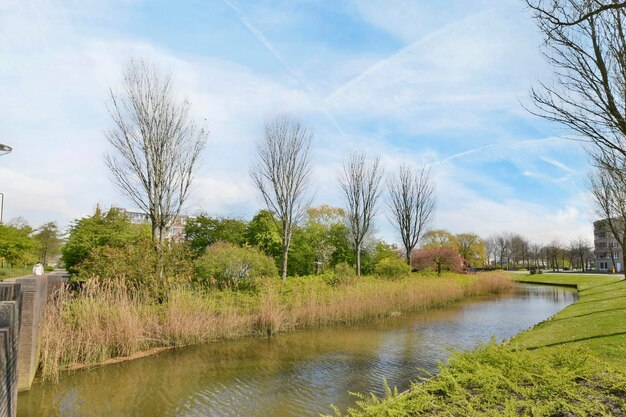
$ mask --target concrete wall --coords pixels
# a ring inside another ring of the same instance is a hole
[[[22,293],[19,338],[18,375],[18,391],[29,390],[37,370],[40,350],[40,340],[39,335],[40,325],[47,305],[48,295],[48,275],[41,276],[30,276],[16,279],[15,282],[20,284]]]
[[[0,282],[0,417],[15,417],[18,391],[30,389],[39,364],[41,323],[49,300],[53,298],[56,292],[68,278],[63,274],[51,274],[42,276],[29,276],[7,280]]]
[[[0,283],[0,376],[0,417],[15,417],[17,407],[18,361],[20,314],[21,295],[19,283]]]

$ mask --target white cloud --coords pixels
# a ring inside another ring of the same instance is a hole
[[[315,203],[342,204],[337,179],[345,155],[356,149],[379,155],[390,173],[401,162],[434,163],[439,199],[437,224],[456,232],[475,231],[485,235],[506,230],[517,231],[539,241],[591,232],[584,199],[537,201],[530,190],[528,199],[505,180],[484,171],[486,164],[505,161],[537,183],[551,181],[560,190],[575,190],[580,173],[569,159],[580,157],[559,139],[529,140],[505,126],[508,118],[529,119],[517,102],[543,68],[532,32],[521,15],[508,13],[494,1],[447,3],[448,9],[424,2],[362,2],[357,5],[361,17],[405,42],[407,46],[352,78],[320,103],[309,79],[303,78],[307,88],[292,79],[301,75],[297,62],[289,62],[290,73],[272,74],[209,54],[172,51],[150,39],[131,36],[117,30],[129,16],[125,1],[7,2],[0,3],[0,61],[0,82],[4,88],[0,101],[0,137],[15,147],[13,154],[0,158],[0,191],[7,195],[7,212],[10,216],[23,215],[35,224],[55,218],[64,223],[90,212],[98,201],[104,206],[128,204],[110,182],[101,156],[108,149],[102,132],[111,125],[105,107],[109,86],[119,86],[123,66],[131,56],[143,57],[172,72],[179,93],[191,100],[193,117],[204,122],[210,131],[210,142],[201,162],[188,211],[205,210],[212,215],[249,216],[262,205],[247,173],[264,122],[277,113],[287,112],[301,117],[315,130],[313,183],[316,190]],[[417,133],[459,131],[476,136],[491,132],[477,144],[443,146],[427,138],[421,144],[392,142],[392,132]],[[327,88],[377,55],[367,50],[352,54],[342,50],[331,54],[341,61],[328,63],[322,84]],[[377,218],[380,235],[387,240],[396,240],[382,210]],[[343,135],[332,124],[336,118],[349,133]],[[456,11],[450,11],[452,5],[463,5]],[[263,22],[271,21],[271,12]],[[250,45],[232,45],[241,49]]]
[[[387,117],[403,125],[412,132],[428,132],[434,130],[472,129],[477,130],[498,130],[497,124],[491,123],[495,112],[502,111],[514,115],[530,118],[519,105],[519,97],[525,97],[532,81],[546,69],[539,51],[533,43],[536,38],[529,24],[525,25],[494,9],[488,9],[448,24],[420,37],[390,56],[373,65],[326,97],[331,109],[341,115],[348,114],[350,118],[357,114],[364,118]]]

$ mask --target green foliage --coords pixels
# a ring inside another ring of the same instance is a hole
[[[191,282],[193,274],[193,264],[191,260],[191,253],[185,244],[176,243],[160,246],[157,250],[150,240],[144,240],[134,244],[119,247],[107,246],[94,247],[87,258],[77,266],[78,280],[85,280],[91,278],[97,278],[102,281],[107,280],[120,280],[130,287],[139,290],[153,298],[163,300],[172,288]]]
[[[351,252],[347,238],[346,228],[343,222],[343,210],[327,206],[311,207],[307,212],[307,219],[303,226],[296,228],[293,234],[289,257],[289,275],[308,275],[328,271],[338,263],[343,262],[349,257]]]
[[[600,362],[586,350],[573,348],[562,348],[546,352],[513,352],[492,342],[471,352],[455,352],[445,365],[440,365],[439,374],[431,378],[415,384],[407,393],[401,395],[388,389],[386,397],[382,399],[371,396],[360,396],[358,408],[349,410],[348,415],[352,417],[381,416],[490,416],[580,416],[623,415],[626,410],[626,372],[622,369]]]
[[[38,242],[38,250],[37,252],[38,258],[44,266],[48,265],[49,261],[59,255],[62,243],[58,226],[55,222],[48,222],[43,225],[33,234],[33,238]]]
[[[288,273],[289,276],[297,276],[312,275],[318,272],[316,266],[318,259],[316,251],[317,236],[313,234],[311,229],[306,227],[296,228],[293,233],[289,254]]]
[[[195,218],[188,221],[185,227],[185,234],[187,242],[191,249],[195,257],[200,256],[205,250],[209,246],[219,241],[229,242],[240,246],[246,243],[246,233],[247,223],[241,220],[224,218],[214,218],[205,214],[201,214]]]
[[[77,266],[88,259],[93,249],[101,247],[120,248],[141,242],[150,240],[151,233],[149,225],[132,225],[125,215],[116,209],[112,209],[105,213],[98,207],[93,215],[75,221],[70,230],[68,239],[62,250],[62,260],[70,273],[78,273]]]
[[[440,248],[444,247],[457,249],[457,244],[456,239],[454,235],[447,231],[442,229],[432,230],[428,232],[424,235],[422,247],[425,248]]]
[[[260,210],[248,224],[245,233],[247,243],[261,250],[267,255],[271,256],[278,260],[282,253],[282,243],[281,234],[273,215],[267,210]]]
[[[37,241],[29,236],[33,229],[26,225],[6,225],[0,224],[0,257],[6,262],[11,265],[23,263],[32,263],[36,261],[34,253],[37,247]]]
[[[323,279],[326,284],[333,287],[337,286],[346,285],[350,285],[355,282],[356,278],[355,268],[351,266],[346,262],[342,262],[334,267],[332,272],[328,272],[323,275]]]
[[[454,236],[454,242],[457,250],[463,259],[466,266],[471,267],[479,267],[483,266],[486,260],[486,245],[483,239],[481,239],[476,233],[462,233]]]
[[[389,256],[380,260],[376,265],[374,269],[375,274],[380,277],[388,279],[397,279],[405,277],[411,273],[411,267],[407,265],[405,260],[397,256]]]
[[[256,248],[246,247],[241,247],[225,242],[219,242],[210,246],[202,256],[195,261],[196,280],[199,284],[215,286],[222,289],[255,289],[259,279],[265,277],[275,277],[279,274],[273,260]]]
[[[4,279],[24,276],[32,274],[32,267],[28,267],[26,268],[22,267],[10,268],[5,267],[0,270],[0,279]]]

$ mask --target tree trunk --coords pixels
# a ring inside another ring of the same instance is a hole
[[[281,271],[281,277],[283,281],[286,281],[287,276],[288,256],[288,247],[286,246],[284,247],[283,248],[283,255]]]
[[[622,244],[622,248],[621,246],[622,252],[622,263],[626,262],[626,249],[624,249],[626,246],[626,238],[625,238]],[[623,273],[624,273],[624,280],[626,280],[626,267],[625,265],[621,265]]]
[[[361,265],[360,261],[361,261],[360,257],[361,253],[360,245],[358,245],[356,251],[356,273],[357,277],[360,277],[361,275]]]

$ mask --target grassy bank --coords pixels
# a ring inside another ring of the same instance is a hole
[[[613,362],[626,368],[626,282],[621,277],[601,275],[546,274],[533,276],[523,276],[523,280],[530,282],[577,285],[579,290],[579,300],[549,319],[530,330],[522,333],[511,340],[510,346],[515,349],[533,349],[554,347],[563,345],[585,347],[602,359]]]
[[[0,280],[4,280],[5,279],[19,277],[29,275],[33,272],[30,268],[21,268],[17,267],[15,268],[0,268]]]
[[[350,417],[383,416],[453,416],[460,415],[483,416],[621,416],[626,414],[626,282],[615,276],[560,274],[514,276],[521,281],[561,285],[576,285],[579,290],[579,300],[547,320],[513,338],[510,342],[502,345],[490,344],[471,352],[456,352],[446,363],[441,365],[437,375],[413,385],[409,391],[400,395],[390,391],[385,399],[362,397],[357,408],[347,411]]]
[[[415,274],[403,279],[393,280],[365,277],[339,285],[330,285],[317,276],[291,279],[284,283],[273,281],[264,283],[256,292],[185,289],[172,290],[166,302],[155,303],[123,285],[120,281],[101,283],[97,281],[89,281],[78,295],[62,292],[57,303],[48,310],[43,328],[41,356],[41,371],[44,379],[56,379],[61,370],[77,366],[101,364],[115,358],[135,355],[139,352],[161,347],[180,346],[242,336],[263,335],[304,328],[340,324],[351,324],[388,316],[440,307],[471,295],[507,291],[513,283],[504,273],[487,273],[474,275],[448,275],[443,277]]]
[[[438,374],[424,382],[414,384],[408,392],[399,395],[389,389],[387,398],[361,397],[357,407],[348,411],[349,417],[454,416],[490,417],[503,416],[563,417],[570,416],[623,416],[626,411],[626,373],[623,368],[608,365],[584,348],[563,347],[546,352],[528,351],[514,352],[493,343],[470,352],[454,354],[445,365],[441,365]],[[336,417],[344,415],[337,411]]]

